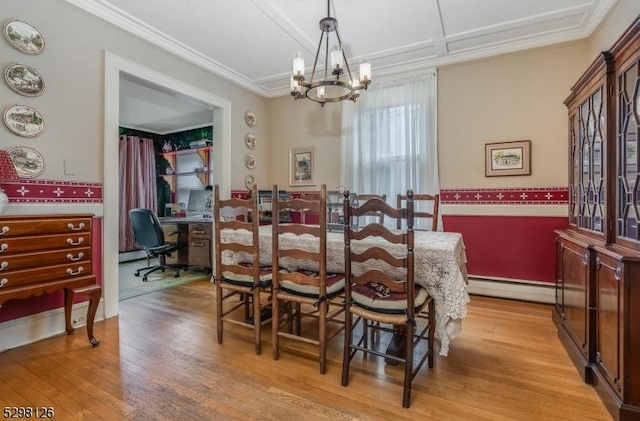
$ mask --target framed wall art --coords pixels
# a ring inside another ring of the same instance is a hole
[[[15,105],[5,109],[3,121],[9,130],[18,135],[24,137],[33,137],[37,136],[43,132],[45,127],[42,115],[32,107],[24,105]]]
[[[5,37],[12,46],[23,53],[33,55],[39,54],[45,49],[45,41],[41,34],[32,26],[24,22],[17,20],[10,20],[4,26],[4,33]]]
[[[250,127],[255,127],[257,122],[255,114],[251,111],[247,111],[244,116],[246,124]]]
[[[316,165],[315,147],[307,147],[303,148],[292,148],[290,151],[290,186],[302,186],[315,185],[316,183],[315,179]]]
[[[249,132],[245,134],[244,141],[247,148],[251,149],[255,149],[256,145],[256,139],[254,134],[250,132]]]
[[[525,140],[523,141],[517,141],[485,144],[485,176],[506,176],[527,175],[531,175],[531,157],[530,153],[531,145],[531,140]]]
[[[254,175],[250,174],[249,174],[245,176],[245,186],[248,190],[252,190],[254,184],[256,183]]]
[[[256,160],[254,154],[252,153],[247,153],[244,158],[244,161],[246,168],[250,169],[254,169],[256,164]]]
[[[44,159],[38,151],[32,148],[24,146],[18,146],[10,149],[7,152],[14,165],[14,166],[19,177],[28,179],[37,177],[44,171],[45,165]]]
[[[45,88],[45,82],[41,75],[33,68],[29,66],[21,64],[12,64],[7,67],[5,71],[5,81],[11,89],[20,94],[26,96],[37,96],[43,93]]]

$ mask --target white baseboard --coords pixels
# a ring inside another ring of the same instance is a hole
[[[64,307],[47,311],[0,323],[0,352],[4,351],[38,341],[47,338],[58,335],[65,332],[65,328]],[[85,302],[77,303],[73,305],[71,318],[73,327],[76,328],[86,325],[86,319],[87,309],[89,302]],[[104,319],[104,306],[103,299],[101,299],[95,318],[96,322]]]
[[[555,285],[550,283],[546,283],[531,281],[508,279],[491,279],[469,275],[468,293],[471,294],[501,298],[515,299],[519,300],[552,304],[555,302]]]

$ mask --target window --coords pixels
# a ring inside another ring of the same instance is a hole
[[[395,206],[397,194],[405,194],[410,187],[416,193],[424,193],[435,194],[439,192],[439,185],[437,164],[436,121],[436,77],[433,71],[421,71],[377,80],[358,99],[357,103],[344,103],[343,108],[342,153],[342,184],[351,190],[360,194],[386,194],[388,202]]]

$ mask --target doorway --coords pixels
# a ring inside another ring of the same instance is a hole
[[[118,220],[119,216],[118,163],[118,144],[120,105],[120,81],[123,74],[129,75],[148,83],[210,105],[212,110],[211,121],[215,122],[213,131],[214,169],[214,180],[226,194],[230,194],[230,151],[230,101],[173,78],[110,53],[105,52],[105,110],[104,131],[103,242],[103,282],[105,318],[118,316],[119,283],[118,274],[118,243],[119,239]]]

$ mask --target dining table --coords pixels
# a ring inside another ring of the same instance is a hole
[[[467,315],[467,305],[470,300],[467,288],[466,254],[462,234],[451,232],[429,231],[415,231],[414,242],[414,273],[416,283],[427,289],[435,304],[435,336],[439,345],[439,356],[447,356],[451,340],[462,331],[462,319]],[[327,236],[327,271],[331,273],[344,273],[345,254],[344,249],[344,235],[342,231],[328,231]],[[287,233],[280,236],[279,243],[281,248],[297,248],[310,251],[317,251],[319,246],[318,238],[306,234],[299,236]],[[260,265],[270,266],[272,259],[272,225],[259,226],[259,241]],[[225,230],[221,231],[221,242],[237,241],[246,244],[251,244],[252,234],[246,230]],[[319,270],[310,261],[280,260],[280,266],[289,269]],[[369,262],[367,268],[353,267],[354,274],[371,268],[371,264],[378,265],[380,269],[401,278],[405,273],[389,266],[383,262],[373,263]],[[222,258],[227,263],[246,261],[251,261],[252,257],[244,253],[224,252]],[[354,252],[371,246],[375,243],[385,241],[378,237],[371,238],[351,243],[351,247]],[[407,252],[403,245],[391,245],[385,242],[385,249],[398,258]]]

